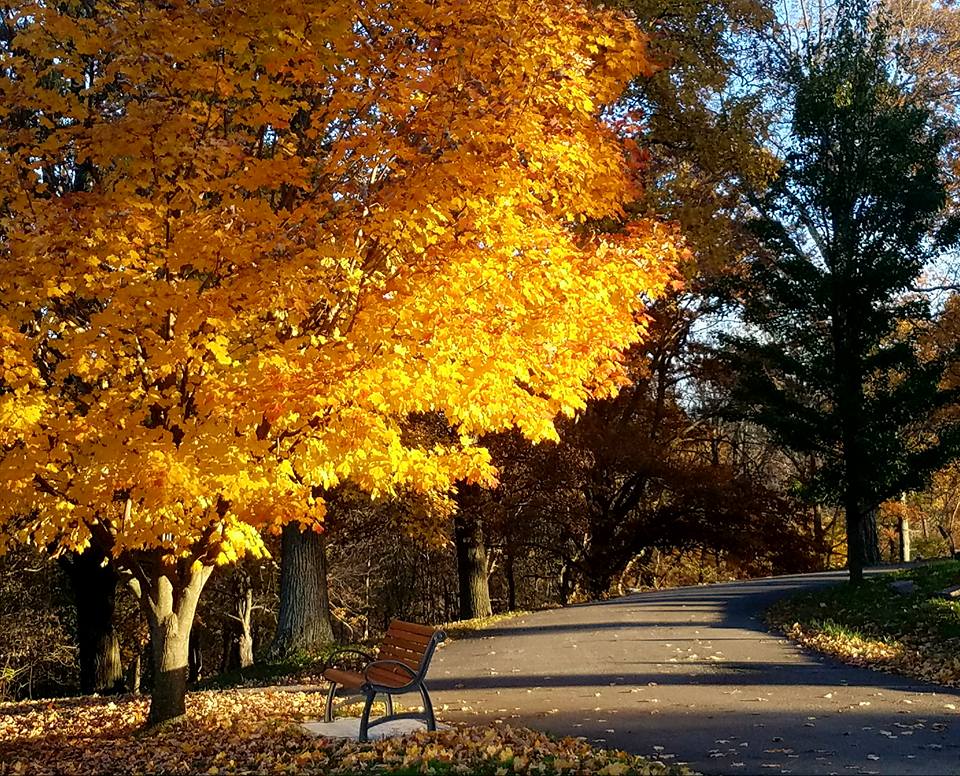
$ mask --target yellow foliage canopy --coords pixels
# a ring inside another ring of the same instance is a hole
[[[13,3],[11,45],[0,53],[0,197],[0,481],[5,492],[0,524],[8,537],[80,548],[94,536],[115,552],[162,547],[174,556],[224,561],[261,547],[259,533],[291,520],[316,525],[323,517],[323,491],[348,479],[373,494],[446,494],[460,478],[490,485],[496,476],[478,434],[515,427],[534,440],[553,439],[555,416],[580,410],[590,396],[611,394],[623,382],[620,354],[644,333],[644,304],[664,289],[679,251],[671,230],[651,222],[622,224],[625,204],[636,194],[620,141],[601,116],[630,79],[649,70],[643,37],[624,16],[555,0],[343,2],[119,2]],[[440,416],[452,432],[440,441],[413,432],[410,418]],[[588,227],[603,219],[606,237]]]

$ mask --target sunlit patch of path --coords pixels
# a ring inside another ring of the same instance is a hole
[[[440,651],[431,669],[429,683],[442,719],[503,720],[646,755],[671,755],[706,774],[767,773],[820,774],[960,774],[960,693],[879,672],[842,665],[830,659],[805,652],[765,629],[761,615],[781,595],[843,580],[841,573],[787,577],[637,594],[625,598],[526,615],[484,632],[484,637],[453,642]]]

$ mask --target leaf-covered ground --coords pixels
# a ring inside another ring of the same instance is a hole
[[[188,717],[185,723],[149,733],[140,733],[147,711],[147,698],[128,697],[113,699],[90,697],[0,704],[0,774],[104,773],[215,774],[252,773],[360,773],[413,774],[418,773],[539,774],[660,774],[672,776],[689,773],[686,769],[636,757],[618,751],[594,749],[581,740],[570,738],[555,740],[532,730],[502,726],[465,727],[363,745],[308,736],[297,723],[322,717],[323,693],[264,690],[199,691],[188,696]]]
[[[947,600],[936,596],[937,592],[952,585],[960,584],[960,561],[945,561],[869,580],[859,587],[843,584],[779,602],[768,611],[768,623],[807,647],[830,654],[848,663],[904,674],[943,685],[960,686],[960,600]],[[891,589],[890,582],[899,580],[912,580],[916,586],[915,592],[906,596]]]
[[[482,617],[448,623],[441,627],[449,640],[456,640],[475,637],[482,634],[481,632],[489,628],[494,627],[504,622],[530,614],[528,610],[517,610],[495,614],[487,617]]]

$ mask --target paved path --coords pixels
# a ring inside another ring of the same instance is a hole
[[[804,652],[764,630],[761,614],[769,604],[787,592],[840,581],[842,574],[818,574],[637,594],[616,600],[542,612],[518,618],[484,632],[484,637],[456,641],[441,648],[431,668],[429,684],[442,719],[500,720],[579,737],[644,755],[671,755],[705,774],[857,774],[960,774],[960,693],[873,671],[846,666]]]

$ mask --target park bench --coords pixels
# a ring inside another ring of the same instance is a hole
[[[444,632],[430,627],[398,620],[392,620],[376,657],[358,649],[340,649],[328,659],[322,675],[330,684],[326,702],[324,722],[330,723],[333,718],[333,704],[338,686],[357,691],[366,697],[360,724],[359,742],[367,742],[369,727],[400,719],[420,719],[426,722],[429,731],[437,730],[432,704],[424,680],[435,649],[446,637]],[[423,712],[394,714],[392,696],[419,691],[423,705]],[[333,661],[346,654],[358,655],[367,661],[361,671],[344,670],[333,666]],[[386,715],[371,723],[369,718],[372,705],[377,694],[385,695]]]

